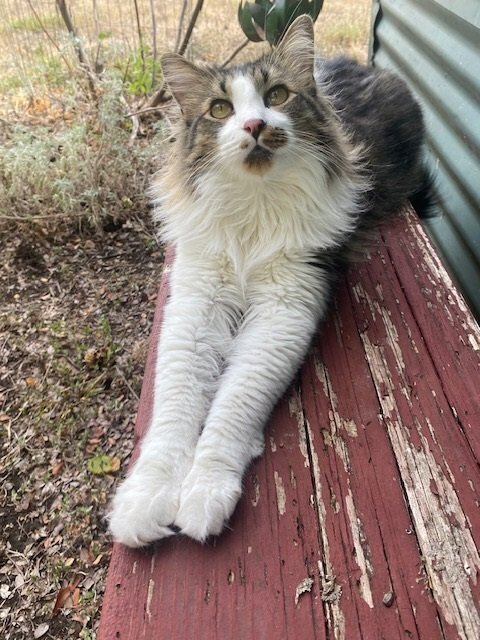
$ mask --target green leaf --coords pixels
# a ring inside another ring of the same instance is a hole
[[[323,4],[323,0],[254,0],[254,2],[241,1],[238,8],[238,19],[242,29],[247,37],[254,42],[266,40],[273,46],[277,43],[294,19],[303,14],[310,15],[313,21],[317,19]]]
[[[247,2],[244,5],[243,1],[239,3],[238,14],[238,19],[241,27],[248,39],[254,42],[259,42],[264,40],[265,38],[262,27],[265,21],[265,10],[260,6]]]
[[[97,475],[101,475],[115,472],[119,470],[120,466],[120,462],[119,458],[110,456],[103,454],[99,454],[87,460],[87,468],[92,474]]]

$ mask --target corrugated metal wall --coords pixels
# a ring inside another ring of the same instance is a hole
[[[444,205],[444,215],[428,224],[428,228],[474,311],[480,316],[480,0],[373,0],[373,13],[370,61],[376,66],[395,70],[407,81],[421,103],[424,111],[428,134],[428,161],[436,173]]]

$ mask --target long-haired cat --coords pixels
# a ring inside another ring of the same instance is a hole
[[[421,111],[404,83],[393,74],[364,67],[344,58],[328,61],[314,57],[312,20],[303,15],[293,23],[278,46],[269,54],[252,63],[227,68],[198,68],[175,53],[162,59],[164,76],[183,113],[172,153],[163,175],[154,187],[158,219],[163,223],[163,238],[177,249],[171,276],[171,296],[167,304],[157,360],[153,414],[136,463],[114,497],[109,526],[116,540],[134,547],[180,532],[200,541],[220,533],[240,498],[245,469],[263,451],[263,428],[273,408],[301,364],[320,319],[324,317],[338,275],[374,227],[400,209],[409,198],[423,214],[432,204],[433,190],[421,158],[423,130]]]

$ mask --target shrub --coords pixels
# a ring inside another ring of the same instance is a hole
[[[120,220],[132,215],[142,215],[147,208],[146,189],[156,164],[155,159],[163,139],[163,125],[161,120],[150,126],[148,138],[138,138],[130,145],[131,121],[125,117],[128,108],[122,95],[122,82],[117,76],[106,76],[98,86],[99,95],[96,103],[87,98],[80,82],[75,82],[62,95],[63,118],[54,117],[32,124],[2,122],[3,130],[0,142],[0,228],[14,224],[39,224],[48,228],[71,226],[97,226],[112,218]]]

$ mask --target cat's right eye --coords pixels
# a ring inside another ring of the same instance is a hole
[[[218,119],[224,119],[231,115],[233,111],[233,106],[229,101],[218,99],[220,100],[215,100],[212,104],[210,108],[210,114],[213,118]]]
[[[285,103],[289,97],[289,92],[287,88],[283,85],[276,85],[268,91],[265,97],[265,103],[268,107],[281,105]]]

